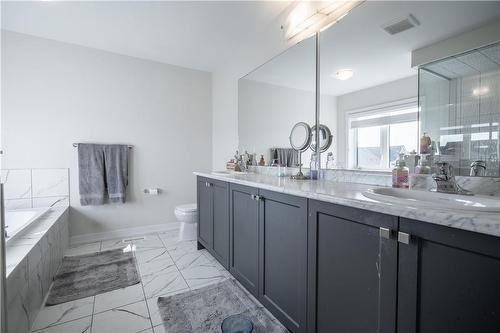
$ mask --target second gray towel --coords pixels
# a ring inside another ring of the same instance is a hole
[[[106,174],[107,191],[108,193],[109,201],[115,203],[124,203],[126,198],[126,188],[128,184],[128,154],[129,150],[127,145],[104,145],[104,154]]]
[[[128,147],[124,145],[78,144],[79,181],[80,204],[84,206],[89,205],[101,205],[107,202],[115,202],[124,203],[126,198],[126,188],[128,184]]]

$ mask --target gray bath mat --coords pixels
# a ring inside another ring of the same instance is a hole
[[[87,297],[122,288],[136,284],[140,282],[140,278],[137,269],[136,260],[132,252],[124,252],[120,249],[78,256],[64,257],[60,268],[47,298],[46,305],[54,305]]]
[[[254,301],[233,279],[212,285],[196,290],[168,297],[162,297],[158,298],[158,305],[166,333],[208,333],[215,332],[220,333],[222,321],[228,316],[238,314],[242,314],[252,321],[254,325],[253,333],[280,333],[289,332],[278,321],[270,316],[267,311]]]

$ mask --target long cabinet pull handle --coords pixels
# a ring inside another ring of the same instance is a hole
[[[379,234],[380,238],[389,239],[391,239],[393,232],[392,230],[388,228],[380,227],[379,230]]]
[[[411,236],[410,234],[402,232],[398,232],[398,242],[405,244],[410,244]]]

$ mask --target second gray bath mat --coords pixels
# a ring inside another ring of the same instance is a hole
[[[136,260],[132,252],[124,252],[120,249],[85,255],[64,257],[63,261],[58,273],[55,278],[45,305],[54,305],[87,297],[103,293],[133,285],[140,282],[140,277],[137,269]]]
[[[241,314],[253,322],[254,328],[253,333],[284,333],[289,331],[285,328],[265,310],[248,295],[233,279],[192,291],[168,297],[160,297],[157,302],[158,306],[166,333],[220,333],[222,321],[229,316],[237,314]]]

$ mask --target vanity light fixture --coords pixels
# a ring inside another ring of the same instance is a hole
[[[285,32],[288,42],[299,42],[313,35],[317,32],[325,29],[339,21],[344,17],[353,9],[365,1],[356,0],[354,1],[328,1],[326,5],[324,1],[299,1],[290,12],[286,24],[282,28]]]
[[[338,79],[343,81],[346,80],[350,79],[354,74],[353,70],[349,69],[341,69],[335,73],[335,77]]]
[[[488,86],[481,86],[483,87],[474,88],[472,92],[473,96],[483,96],[489,93],[489,91],[490,91]]]

